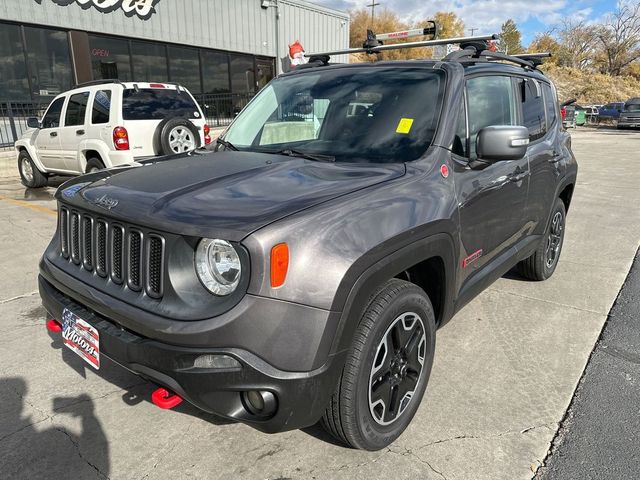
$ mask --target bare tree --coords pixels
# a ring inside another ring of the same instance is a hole
[[[640,1],[622,3],[617,10],[610,15],[605,24],[599,28],[597,37],[604,51],[604,72],[616,76],[621,75],[624,69],[640,57]]]
[[[560,47],[557,52],[558,58],[558,63],[563,66],[581,69],[587,69],[593,66],[598,44],[598,27],[586,24],[585,22],[576,22],[566,17],[557,31]]]

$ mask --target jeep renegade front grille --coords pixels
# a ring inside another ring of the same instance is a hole
[[[80,270],[96,274],[106,280],[110,278],[113,283],[124,286],[135,292],[144,292],[152,298],[161,298],[163,294],[165,264],[165,240],[161,235],[154,233],[146,233],[139,229],[97,217],[92,214],[61,207],[59,217],[60,244],[62,257],[77,265]]]

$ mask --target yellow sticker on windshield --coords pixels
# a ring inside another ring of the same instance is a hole
[[[401,118],[398,124],[396,131],[396,133],[403,134],[408,134],[411,130],[414,119],[408,118]]]

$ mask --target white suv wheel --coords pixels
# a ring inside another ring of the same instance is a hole
[[[176,126],[169,132],[169,144],[173,152],[178,153],[187,152],[196,149],[196,142],[192,132],[187,128],[183,126]]]
[[[20,165],[23,176],[28,183],[32,183],[34,178],[33,169],[31,165],[31,163],[28,159],[24,158],[21,162]]]

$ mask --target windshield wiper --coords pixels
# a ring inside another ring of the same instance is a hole
[[[285,149],[280,151],[274,152],[268,152],[275,154],[307,159],[309,160],[321,162],[335,162],[335,156],[308,153],[297,150],[291,149]]]
[[[223,139],[217,137],[216,142],[219,144],[223,146],[227,149],[229,150],[238,151],[238,148],[236,147],[231,143]]]

